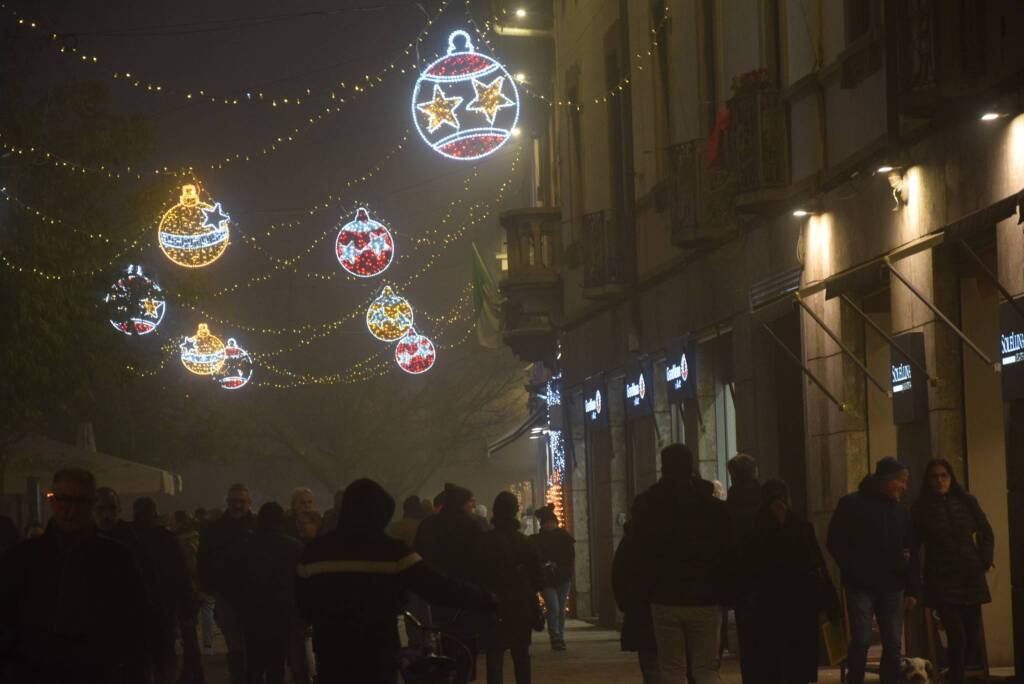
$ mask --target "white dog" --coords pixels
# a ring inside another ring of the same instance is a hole
[[[930,661],[922,658],[903,658],[901,663],[900,676],[899,681],[903,684],[935,684],[938,682],[936,668]]]

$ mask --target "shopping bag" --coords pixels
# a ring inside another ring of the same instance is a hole
[[[845,631],[841,623],[825,620],[821,625],[821,631],[826,650],[826,654],[829,665],[836,666],[843,662],[846,659],[849,642]]]

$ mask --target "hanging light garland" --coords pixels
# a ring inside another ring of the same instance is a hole
[[[187,102],[204,102],[231,106],[252,104],[267,106],[271,108],[313,106],[324,99],[341,100],[346,92],[361,92],[367,88],[361,84],[370,84],[391,73],[406,73],[407,67],[403,66],[405,60],[412,57],[418,46],[427,38],[434,23],[447,10],[450,0],[443,0],[436,14],[428,19],[416,38],[403,47],[398,56],[389,61],[386,66],[374,73],[367,72],[358,78],[337,82],[332,88],[321,91],[308,87],[296,89],[288,93],[274,93],[258,88],[242,87],[231,93],[216,93],[199,86],[188,89],[176,89],[154,80],[142,77],[136,69],[120,68],[110,71],[106,64],[98,55],[88,53],[67,40],[73,37],[56,32],[49,32],[49,44],[57,54],[70,58],[77,62],[102,69],[114,80],[149,94],[178,98]],[[40,21],[25,16],[1,2],[0,9],[7,9],[18,27],[31,31],[43,31]]]

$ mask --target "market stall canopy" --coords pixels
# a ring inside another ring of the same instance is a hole
[[[30,434],[9,448],[3,467],[3,494],[24,493],[27,478],[37,478],[44,488],[48,487],[55,472],[63,467],[77,467],[87,469],[95,475],[98,485],[112,488],[122,495],[174,494],[180,491],[180,478],[164,470],[56,441],[39,435]]]

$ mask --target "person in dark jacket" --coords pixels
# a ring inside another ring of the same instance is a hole
[[[758,465],[753,456],[741,452],[728,461],[727,467],[731,481],[726,501],[733,523],[736,543],[741,544],[748,538],[754,527],[761,501],[761,487],[758,477]],[[745,684],[751,684],[752,659],[754,642],[753,623],[747,588],[741,584],[737,589],[734,611],[735,616],[741,676]]]
[[[188,515],[187,511],[177,509],[172,516],[169,529],[176,537],[183,554],[193,598],[186,613],[179,618],[179,629],[182,646],[182,667],[177,684],[205,684],[205,678],[199,644],[198,629],[199,611],[204,599],[199,592],[196,570],[196,560],[199,546],[200,534],[195,520]]]
[[[657,646],[650,606],[641,559],[637,547],[632,521],[627,521],[624,526],[624,534],[614,554],[611,581],[616,602],[623,615],[621,638],[621,651],[636,651],[644,684],[660,684],[661,680],[657,656]]]
[[[159,525],[156,502],[151,497],[141,497],[133,503],[133,529],[138,540],[138,554],[143,560],[143,580],[149,594],[156,618],[150,648],[153,673],[156,684],[171,684],[176,670],[176,657],[174,646],[180,618],[189,613],[195,601],[183,551],[175,535]]]
[[[246,647],[246,684],[282,684],[290,641],[299,622],[295,596],[295,578],[304,544],[287,533],[285,512],[279,504],[268,501],[258,512],[256,532],[233,550],[227,561],[227,576],[232,579],[228,595],[238,616],[244,635]]]
[[[696,490],[692,476],[694,464],[692,452],[683,444],[673,444],[661,450],[662,479],[637,498],[634,518],[638,548],[650,596],[662,680],[663,684],[681,684],[687,680],[688,665],[696,684],[715,684],[719,682],[722,606],[730,601],[736,549],[726,504]]]
[[[769,480],[762,488],[762,503],[751,532],[742,548],[741,571],[748,577],[749,603],[753,639],[744,646],[750,653],[751,670],[744,675],[764,684],[804,684],[817,681],[819,656],[819,612],[837,615],[839,603],[812,526],[791,511],[788,486],[780,480]]]
[[[560,525],[552,504],[538,509],[535,514],[540,523],[541,530],[531,538],[539,550],[541,561],[545,568],[542,594],[547,608],[547,624],[552,650],[565,650],[565,617],[572,578],[574,574],[575,550],[575,539]]]
[[[202,534],[197,559],[197,571],[200,585],[205,593],[213,596],[215,603],[214,617],[223,634],[227,650],[228,669],[232,684],[243,684],[246,657],[244,637],[236,612],[225,593],[229,588],[229,582],[225,576],[226,560],[235,548],[243,543],[252,534],[255,527],[255,518],[251,511],[251,498],[247,486],[235,483],[229,490],[227,498],[227,512],[210,522]]]
[[[518,500],[512,492],[504,491],[497,495],[493,507],[492,529],[484,534],[480,541],[481,581],[483,588],[498,596],[497,620],[488,625],[482,640],[486,651],[487,684],[502,684],[504,652],[510,650],[517,684],[531,684],[531,668],[529,651],[533,627],[540,610],[537,595],[542,587],[541,564],[537,548],[519,531],[520,523],[517,518],[519,507]]]
[[[439,605],[493,610],[495,600],[477,587],[442,576],[404,543],[386,535],[385,529],[394,512],[395,502],[375,481],[361,478],[347,487],[341,506],[338,530],[311,540],[303,552],[296,582],[296,594],[300,616],[313,626],[313,644],[316,655],[318,679],[322,684],[357,682],[361,684],[397,684],[400,647],[396,618],[407,602],[407,592],[412,591]]]
[[[21,535],[13,520],[9,517],[4,515],[0,515],[0,558],[8,550],[21,541]]]
[[[849,684],[862,684],[872,632],[872,618],[877,619],[883,647],[880,674],[882,684],[895,684],[899,674],[904,612],[915,605],[920,592],[918,548],[910,512],[901,502],[909,482],[909,469],[894,458],[887,457],[879,460],[874,474],[864,478],[857,491],[840,498],[829,525],[827,547],[840,569],[842,581],[847,593],[847,607],[851,634],[847,663]]]
[[[440,512],[423,520],[417,530],[414,548],[429,564],[450,577],[474,584],[480,584],[479,542],[484,533],[472,515],[475,502],[472,493],[467,489],[450,483],[445,485]],[[454,612],[441,606],[432,607],[431,614],[435,621],[443,624],[455,618],[455,622],[450,629],[451,633],[466,645],[470,655],[459,661],[460,675],[469,681],[475,679],[475,668],[478,652],[478,635],[482,627],[480,616],[470,611],[463,611],[456,617]]]
[[[935,608],[945,628],[948,640],[949,684],[962,684],[965,680],[966,659],[967,653],[979,653],[981,642],[981,605],[992,601],[984,574],[993,566],[994,550],[994,536],[992,528],[977,500],[960,486],[948,461],[936,458],[928,463],[920,497],[911,509],[916,532],[924,551],[923,574],[924,578],[923,597],[925,604]]]
[[[78,469],[62,469],[55,474],[49,500],[54,518],[42,536],[17,545],[0,561],[0,679],[6,670],[10,681],[20,684],[46,684],[71,683],[136,684],[145,654],[145,636],[150,622],[147,594],[130,550],[122,544],[97,534],[92,514],[96,499],[96,484],[92,473]]]

